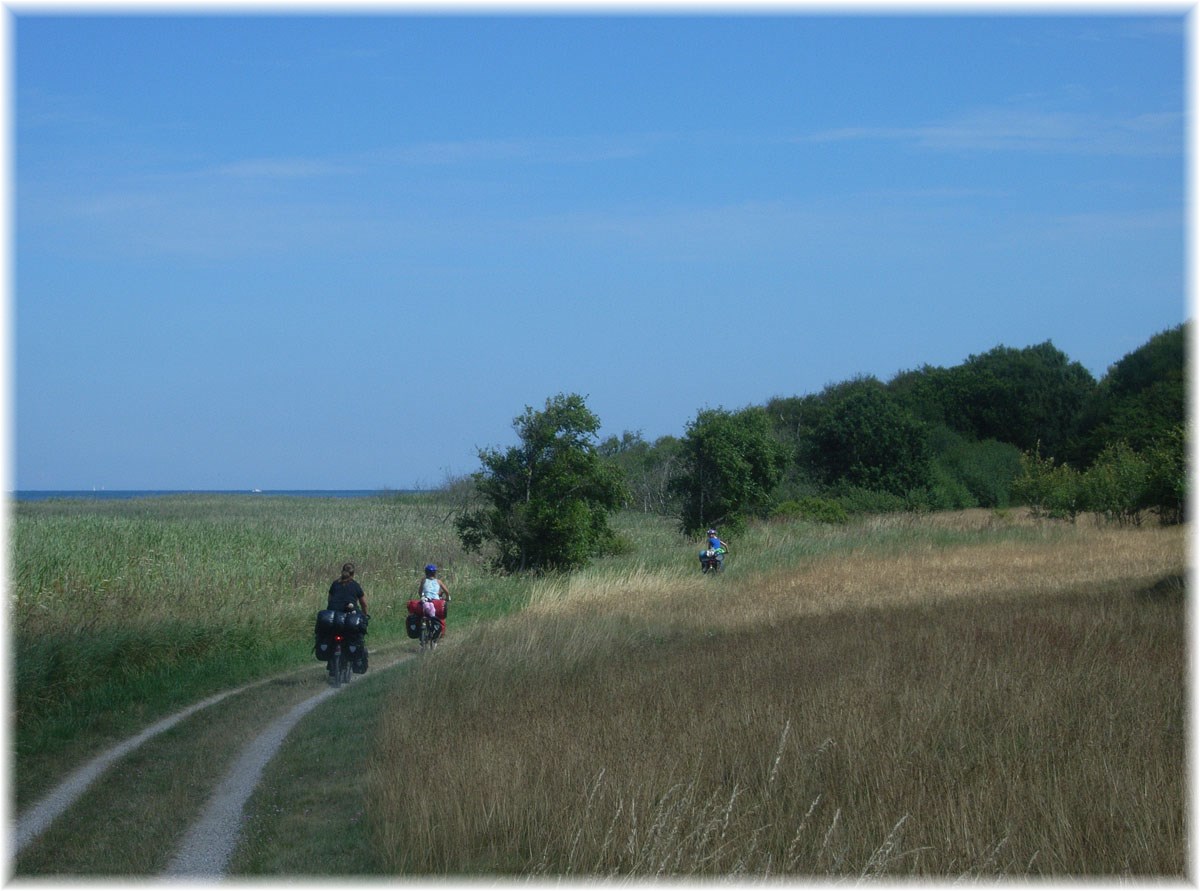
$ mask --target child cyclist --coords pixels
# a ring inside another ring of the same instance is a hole
[[[421,580],[418,590],[418,596],[422,604],[422,610],[426,616],[436,617],[436,601],[441,600],[450,601],[450,591],[443,581],[437,578],[437,568],[435,564],[430,564],[425,567],[425,578]]]

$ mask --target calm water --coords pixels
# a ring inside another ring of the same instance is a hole
[[[107,500],[114,500],[185,494],[264,496],[283,496],[337,498],[363,498],[405,493],[417,490],[268,490],[252,492],[248,490],[18,490],[10,494],[10,499],[17,501],[36,501],[65,498]]]

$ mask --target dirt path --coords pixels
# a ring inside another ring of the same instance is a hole
[[[103,774],[120,759],[137,749],[144,743],[174,726],[197,712],[216,704],[227,698],[271,682],[267,679],[218,694],[159,721],[132,737],[108,749],[79,768],[17,819],[13,849],[14,853],[19,853],[65,811]]]
[[[295,725],[306,715],[332,695],[347,687],[328,688],[297,703],[286,713],[258,732],[243,748],[212,793],[200,814],[188,829],[164,875],[220,878],[238,842],[243,809],[266,767]],[[106,750],[70,774],[55,788],[17,818],[14,827],[12,852],[14,857],[39,837],[114,765],[147,742],[194,715],[231,697],[312,670],[308,668],[265,679],[213,696],[159,721],[130,738]],[[411,653],[394,653],[376,655],[372,661],[372,673],[393,667],[412,657]]]
[[[238,841],[242,820],[243,808],[257,785],[265,768],[296,723],[321,702],[343,689],[331,687],[302,702],[260,734],[247,746],[217,787],[198,820],[191,827],[166,872],[166,876],[222,877]]]

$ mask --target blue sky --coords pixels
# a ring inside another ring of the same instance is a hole
[[[764,15],[677,14],[307,15],[86,15],[11,10],[13,488],[362,488],[430,486],[478,469],[477,448],[513,443],[512,418],[559,392],[584,394],[607,434],[680,435],[701,408],[740,408],[869,373],[883,379],[924,364],[950,366],[994,347],[1052,342],[1096,374],[1185,316],[1185,12],[1135,17],[1117,14],[816,14],[798,7]]]

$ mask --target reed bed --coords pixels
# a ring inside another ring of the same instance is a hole
[[[526,611],[463,640],[425,664],[386,709],[369,776],[371,830],[386,873],[571,877],[1157,877],[1183,878],[1185,869],[1185,530],[1051,524],[974,513],[959,517],[897,518],[838,529],[793,524],[759,527],[736,543],[727,573],[713,579],[651,559],[607,563],[567,579],[545,579],[532,587]]]
[[[476,562],[465,558],[450,523],[445,502],[432,497],[400,496],[346,499],[272,496],[188,495],[118,501],[64,500],[16,504],[10,522],[10,624],[14,654],[18,801],[24,800],[64,767],[105,740],[214,691],[311,659],[313,616],[324,604],[328,586],[346,559],[356,563],[374,619],[370,633],[375,645],[403,635],[404,605],[430,559],[444,565],[456,592],[464,592],[462,615],[502,608],[488,601],[491,591],[469,596],[485,575]]]

